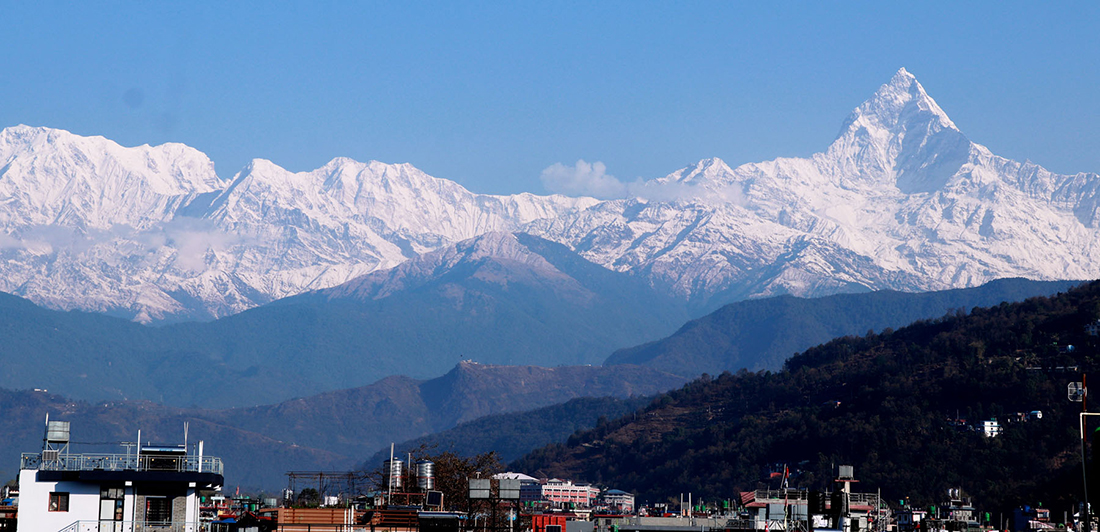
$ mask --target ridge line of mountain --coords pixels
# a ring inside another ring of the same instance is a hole
[[[293,173],[258,158],[227,181],[217,177],[207,156],[180,144],[124,148],[101,137],[80,137],[64,131],[20,126],[0,130],[0,227],[0,290],[26,296],[45,306],[111,313],[145,323],[213,319],[290,295],[332,287],[489,232],[525,232],[564,245],[596,265],[641,277],[654,288],[688,301],[698,315],[735,300],[788,293],[805,297],[860,290],[924,291],[975,286],[996,278],[1081,279],[1100,277],[1100,177],[1096,173],[1056,174],[1030,162],[1021,163],[1002,158],[966,137],[904,67],[848,116],[834,142],[808,158],[783,158],[731,167],[718,158],[703,159],[672,174],[643,183],[632,198],[603,200],[560,196],[474,194],[455,182],[426,175],[409,164],[362,163],[338,157],[314,171]]]

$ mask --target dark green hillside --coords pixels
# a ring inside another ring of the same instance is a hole
[[[602,420],[613,419],[634,411],[648,404],[652,398],[638,398],[622,399],[611,397],[573,399],[563,403],[528,411],[493,415],[460,424],[454,428],[397,444],[399,454],[414,450],[423,446],[442,451],[449,451],[468,457],[491,451],[498,453],[501,460],[508,461],[516,459],[537,447],[553,442],[565,441],[568,437],[578,431],[593,428]],[[388,458],[389,446],[368,460],[367,467],[373,466]]]
[[[917,504],[937,503],[947,488],[960,487],[989,509],[1041,502],[1058,510],[1068,509],[1081,492],[1077,414],[1081,404],[1066,401],[1066,383],[1080,380],[1080,373],[1057,368],[1076,365],[1096,374],[1100,343],[1084,329],[1100,316],[1100,283],[1092,283],[1051,298],[1038,298],[917,323],[896,331],[838,339],[793,357],[780,372],[725,374],[696,380],[680,390],[659,396],[642,414],[607,423],[561,444],[541,448],[511,466],[528,474],[570,477],[635,491],[651,502],[690,491],[704,498],[728,497],[740,490],[756,488],[770,464],[786,463],[799,470],[792,484],[815,488],[827,487],[836,464],[853,463],[862,490],[879,490],[890,499],[908,496]],[[997,417],[1005,433],[993,439],[953,426],[956,416],[973,423]],[[1009,422],[1016,412],[1042,411],[1042,418],[1023,422]]]
[[[793,354],[841,336],[862,335],[869,331],[880,331],[888,327],[900,327],[921,319],[937,318],[952,310],[996,305],[1004,301],[1021,301],[1029,297],[1051,295],[1078,285],[1079,281],[1040,282],[1023,279],[1001,279],[973,288],[921,293],[908,293],[892,291],[838,295],[809,299],[785,296],[732,303],[704,317],[689,322],[672,335],[662,340],[616,351],[606,360],[605,365],[624,364],[643,365],[690,377],[706,373],[717,374],[723,371],[777,369]]]

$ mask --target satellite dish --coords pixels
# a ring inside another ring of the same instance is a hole
[[[1086,390],[1082,382],[1070,382],[1067,387],[1067,396],[1069,401],[1076,402],[1082,402],[1086,394]]]

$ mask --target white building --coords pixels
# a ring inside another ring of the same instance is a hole
[[[614,510],[626,513],[632,513],[634,510],[634,504],[635,498],[633,494],[621,490],[613,489],[609,489],[602,494],[602,498],[603,504],[607,506],[610,510]]]
[[[982,428],[982,432],[985,437],[990,438],[999,436],[1002,432],[1002,428],[997,420],[989,420],[983,421]]]
[[[558,507],[569,508],[586,508],[594,505],[600,494],[600,490],[593,486],[585,484],[574,484],[570,481],[558,479],[544,479],[537,482],[522,483],[520,492],[521,502],[530,502],[547,501]]]
[[[52,532],[67,529],[118,532],[142,529],[190,532],[199,530],[199,490],[220,490],[223,483],[223,466],[220,459],[203,455],[202,441],[197,445],[195,454],[189,454],[184,446],[165,446],[137,445],[123,454],[98,454],[72,453],[69,449],[69,422],[47,422],[46,442],[42,451],[22,454],[19,478],[20,500],[18,519],[19,529]]]

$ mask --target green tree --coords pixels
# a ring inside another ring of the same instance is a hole
[[[306,488],[301,490],[296,499],[298,506],[303,507],[311,508],[319,506],[321,501],[320,494],[315,488]]]

